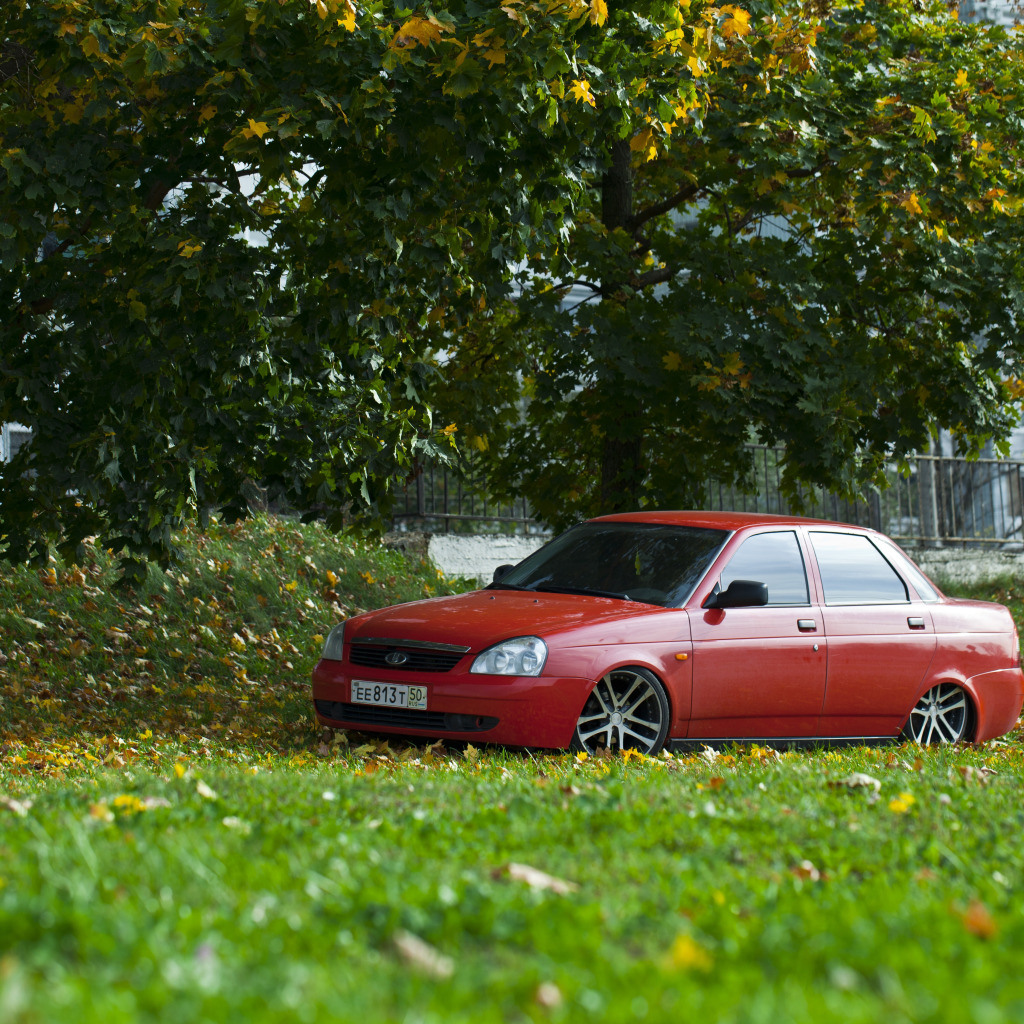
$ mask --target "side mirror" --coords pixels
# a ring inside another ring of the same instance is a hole
[[[716,608],[720,609],[746,607],[763,606],[768,604],[768,587],[764,583],[746,580],[734,580],[724,592],[716,589],[705,602],[703,607],[710,609]]]
[[[502,564],[495,568],[493,575],[492,582],[497,583],[514,568],[514,564]]]

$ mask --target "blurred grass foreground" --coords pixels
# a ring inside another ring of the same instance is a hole
[[[671,1020],[755,1024],[1023,1021],[1024,748],[1019,731],[985,745],[922,749],[906,745],[781,753],[754,744],[653,759],[630,752],[613,757],[406,744],[350,735],[320,736],[309,709],[308,676],[327,627],[355,610],[459,588],[431,568],[290,522],[265,519],[182,538],[183,565],[167,576],[154,570],[136,591],[117,590],[110,554],[92,550],[85,564],[0,572],[0,1021],[4,1024],[266,1022],[658,1022]],[[1009,602],[1020,622],[1021,602],[1012,581],[975,592]]]

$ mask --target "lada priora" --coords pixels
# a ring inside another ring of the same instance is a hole
[[[902,736],[923,745],[988,740],[1015,727],[1024,697],[1017,631],[1007,609],[999,604],[946,598],[894,542],[871,530],[826,521],[739,513],[662,512],[613,515],[588,521],[559,536],[516,566],[501,566],[486,589],[366,612],[332,628],[313,674],[313,698],[318,721],[330,727],[424,739],[445,739],[533,747],[568,747],[583,751],[634,749],[647,753],[726,741],[793,742],[881,741]]]

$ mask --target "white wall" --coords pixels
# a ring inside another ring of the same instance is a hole
[[[486,583],[490,583],[495,568],[501,564],[516,564],[548,541],[549,537],[523,536],[482,536],[447,534],[438,534],[429,536],[427,552],[433,563],[447,575],[475,577]]]

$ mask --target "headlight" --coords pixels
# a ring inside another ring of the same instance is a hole
[[[481,653],[474,661],[470,669],[470,673],[517,676],[539,676],[545,664],[547,653],[547,648],[544,642],[536,637],[528,636],[511,639],[496,645]]]
[[[345,623],[341,623],[331,629],[326,639],[323,650],[321,655],[321,659],[326,660],[343,661],[343,648]]]

